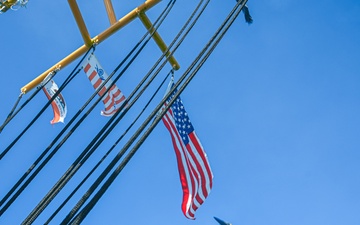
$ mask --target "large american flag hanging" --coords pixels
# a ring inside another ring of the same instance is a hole
[[[102,97],[102,100],[105,106],[105,110],[101,111],[101,115],[106,116],[112,116],[120,107],[124,101],[125,97],[118,87],[114,84],[110,87],[112,80],[110,79],[102,88],[97,94]],[[99,63],[94,54],[91,54],[84,62],[83,69],[96,91],[102,83],[108,78],[108,76]],[[104,94],[109,88],[110,90],[105,94]]]
[[[163,117],[162,120],[166,127],[170,133],[178,164],[178,169],[183,192],[182,210],[185,216],[190,219],[195,219],[195,213],[196,211],[208,196],[212,187],[212,181],[213,175],[205,152],[197,136],[186,112],[180,97],[178,97]],[[177,90],[175,90],[172,95],[168,98],[167,103],[173,98]]]

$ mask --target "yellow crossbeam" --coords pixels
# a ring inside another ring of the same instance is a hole
[[[107,29],[98,35],[91,39],[92,43],[100,43],[116,32],[123,27],[128,24],[136,18],[138,17],[138,12],[146,11],[154,6],[162,0],[148,0],[130,12]],[[20,89],[22,93],[26,93],[34,88],[40,84],[50,72],[54,71],[54,70],[63,68],[68,65],[86,52],[90,47],[85,44],[80,47],[69,55],[50,68],[33,80]],[[86,39],[86,34],[84,39]]]
[[[109,21],[111,25],[115,23],[116,21],[116,17],[113,7],[111,0],[104,0],[105,7],[108,15]]]
[[[84,40],[85,45],[89,47],[93,44],[89,33],[87,29],[84,21],[78,6],[76,2],[76,0],[68,0],[68,2],[73,14],[79,28],[81,34]]]
[[[153,25],[149,19],[146,15],[144,11],[139,11],[138,15],[140,20],[141,20],[145,27],[148,29],[149,33],[153,34],[152,38],[153,38],[156,43],[159,47],[162,52],[165,53],[166,57],[168,57],[168,60],[171,65],[173,68],[173,69],[177,70],[181,67],[180,66],[176,60],[168,49],[167,45],[164,42],[158,33],[153,26]]]

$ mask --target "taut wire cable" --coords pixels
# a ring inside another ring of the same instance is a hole
[[[69,169],[60,179],[42,200],[34,209],[22,223],[27,224],[33,223],[31,222],[36,219],[38,215],[42,212],[66,183],[64,183],[64,178],[66,182],[70,179],[74,172],[70,167]],[[93,140],[83,152],[77,159],[74,163],[76,165],[78,161],[82,159],[91,146],[93,145],[95,140],[97,140],[98,136],[103,133],[108,126],[116,117],[117,113],[119,113],[123,108],[120,108],[111,118],[99,133],[97,137],[93,139]],[[92,107],[77,123],[74,127],[63,140],[55,149],[57,151],[61,146],[64,142],[64,139],[69,137],[77,126],[79,126],[86,117],[101,99],[100,96]],[[114,84],[126,70],[145,46],[151,38],[152,34],[151,35],[136,54],[131,60],[131,61],[113,81],[110,86]],[[128,101],[131,97],[129,96],[126,100],[122,107],[126,106],[126,101]],[[169,2],[168,6],[169,6],[171,2],[172,6],[175,2],[174,0]],[[101,90],[101,85],[97,90]],[[97,94],[95,92],[92,97],[93,97]],[[167,7],[164,12],[170,8]],[[108,81],[111,77],[111,74],[108,79]],[[76,172],[77,167],[72,169],[75,169]],[[157,30],[155,29],[154,33]]]
[[[227,18],[208,43],[204,50],[200,54],[196,61],[193,65],[197,64],[201,57],[205,54],[205,55],[195,69],[176,93],[165,108],[149,127],[144,134],[119,165],[113,172],[90,201],[70,222],[64,221],[60,224],[69,224],[73,225],[80,224],[85,218],[99,200],[109,187],[136,152],[162,118],[162,117],[187,86],[197,73],[206,61],[218,44],[239,14],[247,1],[248,0],[243,0],[242,2],[238,2]],[[186,72],[181,76],[172,89],[163,99],[153,111],[142,125],[123,148],[121,151],[128,149],[139,135],[142,133],[145,128],[156,115],[163,106],[165,102],[168,98],[186,77],[187,75],[193,68],[191,65]],[[111,167],[114,167],[119,159],[118,154],[94,183],[95,184],[99,185],[101,181],[99,181],[101,176],[107,174]],[[85,193],[84,197],[88,196],[92,193]],[[229,19],[233,16],[233,19]],[[208,50],[208,53],[204,53]]]

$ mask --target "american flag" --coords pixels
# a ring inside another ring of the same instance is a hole
[[[212,187],[212,181],[213,175],[205,152],[196,134],[181,100],[179,96],[163,117],[163,122],[170,133],[177,160],[179,174],[183,192],[182,210],[185,216],[190,219],[195,219],[195,212],[205,200],[209,194]],[[176,89],[166,102],[168,103],[173,97],[177,90]]]
[[[111,78],[102,88],[97,94],[102,97],[102,100],[105,106],[105,110],[101,111],[101,115],[106,116],[112,116],[120,107],[125,99],[125,97],[118,87],[114,84],[110,87],[112,82]],[[102,83],[108,78],[108,76],[99,63],[94,54],[91,54],[84,63],[83,69],[95,90],[97,90]],[[110,89],[104,96],[104,93],[110,88]]]

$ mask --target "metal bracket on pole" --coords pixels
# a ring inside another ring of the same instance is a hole
[[[172,56],[169,50],[168,52],[168,48],[167,46],[159,34],[154,28],[153,25],[147,16],[144,11],[139,11],[138,14],[139,19],[141,20],[143,24],[152,36],[152,37],[156,43],[159,47],[162,52],[165,53],[166,57],[168,58],[168,62],[170,63],[174,70],[178,70],[180,67],[180,66],[176,60],[173,55]]]
[[[98,35],[91,39],[84,22],[75,0],[68,0],[73,12],[81,33],[83,37],[85,44],[73,52],[53,66],[44,72],[36,78],[21,88],[21,92],[26,93],[28,92],[40,84],[50,72],[57,68],[63,68],[65,67],[82,55],[90,48],[93,43],[99,44],[113,34],[125,26],[138,17],[138,12],[144,12],[151,8],[160,2],[162,0],[147,0],[141,5],[136,8],[110,26],[110,27]]]

